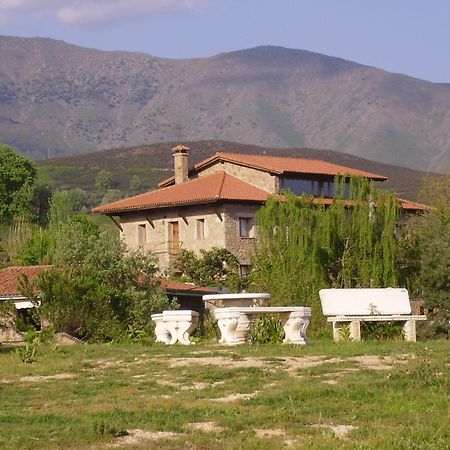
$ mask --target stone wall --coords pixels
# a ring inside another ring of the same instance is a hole
[[[225,224],[225,247],[238,258],[240,265],[249,265],[251,260],[251,256],[254,250],[256,241],[258,236],[258,232],[256,224],[256,213],[260,207],[259,205],[245,204],[230,204],[225,206],[224,210]],[[250,235],[250,237],[240,237],[239,228],[239,218],[249,218],[253,226],[253,231]]]
[[[239,179],[262,189],[271,193],[278,193],[278,177],[263,171],[227,162],[220,162],[222,163],[217,163],[205,169],[198,173],[198,177],[209,175],[224,171],[229,174],[234,176]]]
[[[168,268],[170,260],[170,222],[178,222],[180,247],[198,253],[202,249],[210,249],[214,247],[225,248],[225,238],[224,215],[221,211],[221,207],[208,205],[199,205],[190,207],[157,209],[147,212],[141,212],[134,214],[129,214],[121,218],[122,229],[121,236],[128,248],[133,249],[141,248],[146,251],[150,251],[158,257],[160,269]],[[198,220],[203,220],[204,237],[198,236]],[[142,228],[146,229],[144,242],[139,242],[139,233],[142,239]]]

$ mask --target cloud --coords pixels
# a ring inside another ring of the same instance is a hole
[[[163,14],[194,12],[201,11],[215,0],[0,0],[0,17],[7,17],[11,14],[21,14],[31,12],[47,13],[54,15],[60,23],[71,26],[95,26],[130,19],[141,18]]]
[[[56,0],[0,0],[0,13],[6,14],[10,12],[19,11],[31,11],[55,8],[59,5],[57,4],[66,3]]]

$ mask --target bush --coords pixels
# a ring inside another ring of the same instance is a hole
[[[239,271],[239,263],[236,257],[229,251],[223,248],[213,248],[209,250],[200,250],[200,258],[193,251],[182,249],[175,263],[173,270],[179,273],[188,280],[198,285],[202,285],[222,287],[226,287],[233,292],[237,292],[243,288],[245,282],[240,278]]]
[[[439,316],[430,320],[417,322],[416,328],[417,326],[416,334],[418,340],[437,339],[441,338],[445,339],[449,339],[450,335],[450,325],[448,321],[444,318]]]
[[[53,324],[57,332],[65,332],[80,339],[91,341],[118,341],[128,337],[131,329],[134,337],[151,335],[153,328],[150,314],[177,307],[176,303],[170,302],[161,288],[153,283],[152,278],[157,269],[154,258],[150,255],[139,252],[128,252],[122,242],[105,233],[99,234],[87,219],[70,221],[62,224],[55,235],[53,254],[54,268],[42,274],[34,281],[41,294],[41,305],[38,310],[41,322]],[[31,292],[30,286],[25,286],[24,290]]]

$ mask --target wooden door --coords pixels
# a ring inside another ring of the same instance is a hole
[[[169,253],[172,255],[177,255],[179,252],[180,243],[179,234],[179,225],[178,221],[174,221],[176,222],[170,222],[169,225]]]

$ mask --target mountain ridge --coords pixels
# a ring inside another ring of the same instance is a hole
[[[305,148],[294,148],[276,149],[247,144],[224,141],[208,140],[204,141],[180,141],[189,147],[189,167],[211,156],[218,151],[240,153],[293,157],[308,159],[318,159],[345,166],[387,176],[389,181],[376,184],[381,188],[393,190],[400,196],[415,201],[424,178],[429,174],[415,170],[377,162],[351,155],[329,150]],[[70,167],[80,169],[110,170],[112,172],[133,167],[160,169],[166,171],[160,175],[159,181],[170,176],[173,168],[173,160],[171,148],[181,143],[178,141],[124,148],[109,149],[91,153],[37,161],[38,167]]]
[[[327,148],[371,159],[418,169],[446,171],[450,166],[450,91],[445,83],[433,83],[367,66],[332,56],[276,46],[264,46],[218,54],[210,57],[190,59],[169,59],[133,52],[90,49],[47,38],[0,37],[0,141],[13,145],[34,158],[84,153],[109,148],[179,140],[220,139],[279,148],[300,147]]]

